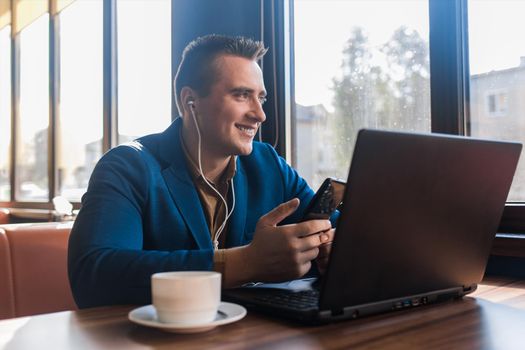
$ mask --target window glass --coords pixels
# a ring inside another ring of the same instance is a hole
[[[503,1],[469,0],[468,5],[470,77],[470,120],[467,128],[472,136],[493,139],[515,141],[525,143],[525,82],[525,41],[522,36],[525,31],[525,23],[522,18],[525,13],[525,1]],[[525,201],[525,158],[522,154],[508,199],[510,201]]]
[[[10,63],[11,59],[10,38],[10,25],[0,31],[0,77],[3,77],[0,80],[0,201],[10,201],[10,158],[11,122],[11,70]]]
[[[397,1],[315,0],[295,0],[294,7],[295,102],[296,106],[293,141],[294,166],[313,188],[317,188],[326,176],[335,176],[346,179],[357,132],[361,128],[374,128],[430,132],[430,98],[428,28],[428,0]]]
[[[86,189],[90,174],[102,153],[103,109],[103,96],[102,92],[103,78],[103,48],[102,35],[103,25],[102,0],[75,1],[60,13],[60,91],[59,116],[57,123],[57,161],[58,193],[72,201],[79,201]]]
[[[139,1],[117,0],[118,64],[118,143],[126,142],[143,135],[161,131],[169,125],[171,118],[171,10],[170,0],[161,0]]]
[[[46,13],[20,32],[20,82],[19,123],[17,134],[16,177],[16,199],[22,201],[48,201],[48,140],[49,106],[49,17]]]

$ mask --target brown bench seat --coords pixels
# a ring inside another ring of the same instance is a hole
[[[35,224],[13,224],[0,226],[0,319],[67,310],[77,309],[69,286],[67,271],[67,246],[72,223],[39,223]]]

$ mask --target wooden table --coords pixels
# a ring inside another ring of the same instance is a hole
[[[71,311],[0,321],[0,348],[7,349],[212,349],[318,349],[325,348],[412,349],[525,349],[525,282],[499,278],[485,279],[474,294],[459,301],[420,307],[413,310],[407,310],[315,327],[301,325],[259,315],[251,312],[242,320],[236,323],[219,327],[207,333],[188,335],[172,334],[135,325],[127,320],[127,312],[135,307],[125,306],[89,309],[75,312]]]

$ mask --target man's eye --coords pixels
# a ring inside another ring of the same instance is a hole
[[[236,94],[236,97],[242,100],[246,100],[249,99],[250,95],[248,92],[241,92]]]
[[[267,100],[267,98],[265,97],[259,97],[259,101],[262,106]]]

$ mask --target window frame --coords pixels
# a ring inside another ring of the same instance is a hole
[[[41,216],[40,210],[50,210],[54,208],[52,200],[59,191],[57,161],[57,122],[59,115],[60,72],[60,13],[56,11],[59,0],[49,0],[47,13],[49,13],[49,98],[48,161],[47,167],[48,177],[48,200],[35,202],[17,200],[16,193],[16,156],[18,151],[16,146],[20,115],[19,111],[20,83],[20,34],[11,33],[11,124],[10,175],[10,201],[0,201],[0,207],[32,210]],[[117,59],[117,9],[116,0],[102,0],[103,12],[103,85],[102,89],[103,99],[103,108],[102,153],[106,152],[117,145],[118,139],[118,114],[117,101],[118,95],[117,76],[118,72]],[[74,209],[80,209],[81,202],[73,202]],[[11,14],[13,13],[13,3],[12,3]],[[171,41],[173,46],[173,34]]]

